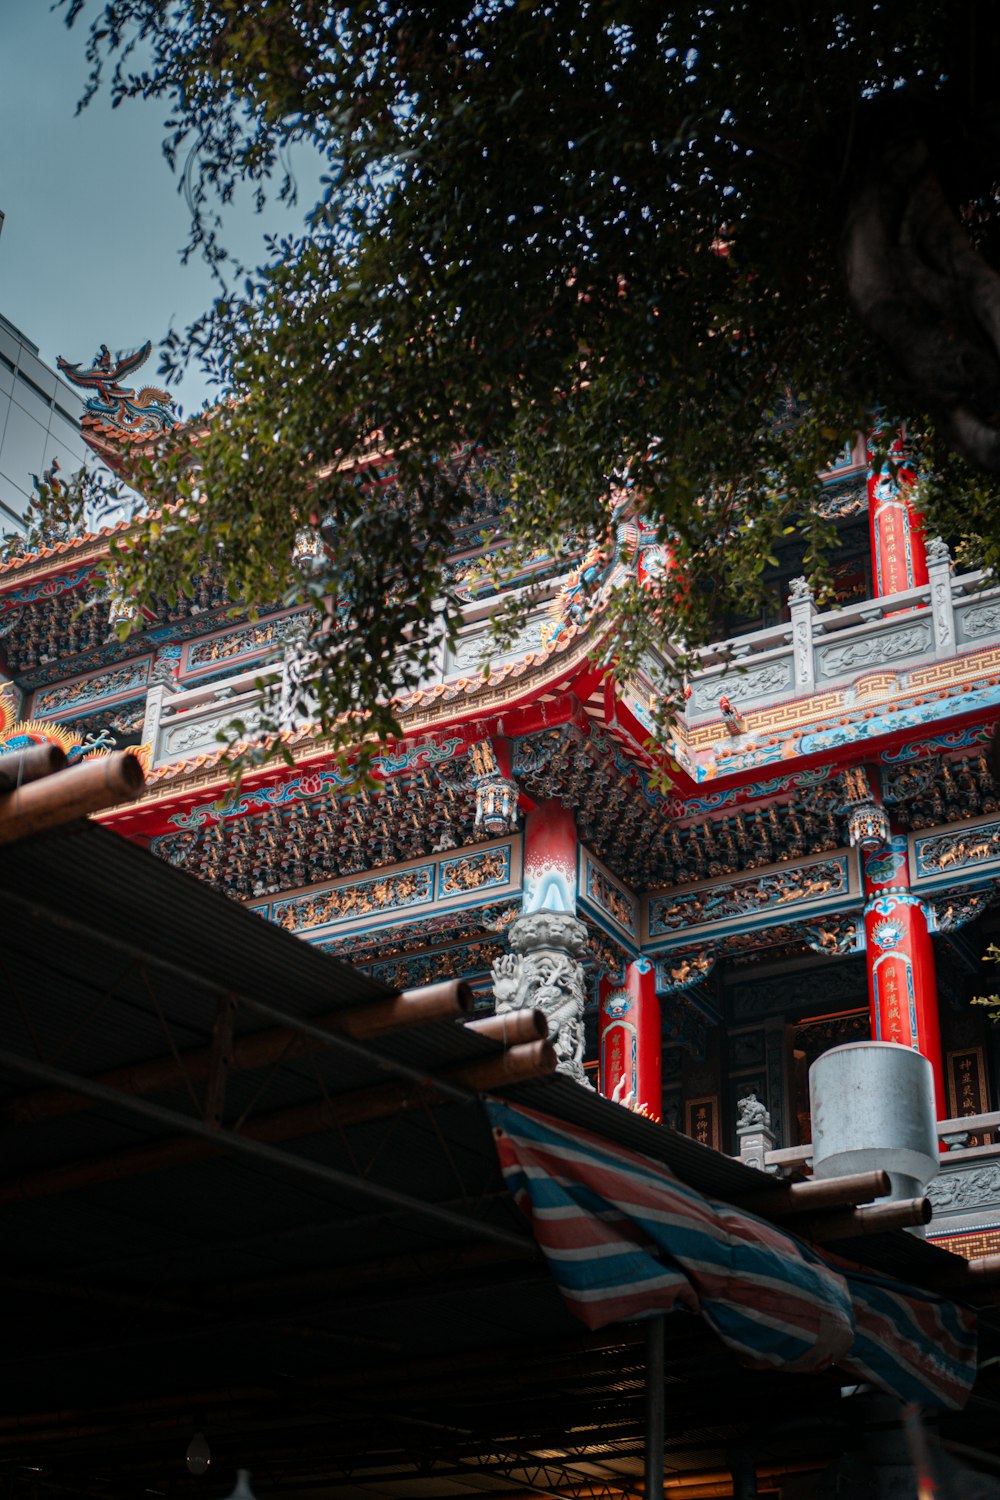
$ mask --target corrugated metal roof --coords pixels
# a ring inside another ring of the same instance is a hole
[[[174,1483],[193,1425],[208,1425],[221,1463],[274,1463],[312,1496],[360,1494],[374,1483],[404,1498],[519,1486],[487,1451],[501,1441],[575,1450],[628,1472],[642,1435],[641,1332],[627,1328],[583,1336],[541,1265],[476,1236],[479,1222],[529,1245],[526,1226],[502,1184],[486,1115],[476,1097],[438,1098],[431,1109],[406,1080],[398,1112],[341,1130],[318,1121],[278,1144],[282,1151],[357,1177],[354,1188],[307,1178],[281,1164],[218,1152],[136,1165],[130,1152],[170,1147],[172,1128],[104,1100],[72,1115],[2,1131],[0,1214],[6,1290],[0,1282],[0,1461],[48,1465],[54,1485],[131,1498],[140,1474],[151,1488]],[[307,1018],[388,995],[386,989],[102,829],[84,824],[0,848],[0,902],[4,903],[0,1004],[4,1048],[91,1076],[208,1041],[219,994],[235,992]],[[837,1375],[808,1380],[744,1374],[709,1330],[681,1314],[670,1320],[667,1355],[674,1461],[680,1469],[724,1457],[726,1447],[774,1413],[837,1412]],[[384,1087],[388,1062],[424,1078],[503,1049],[451,1021],[402,1031],[350,1054],[334,1048],[229,1075],[226,1093],[227,1124]],[[558,1077],[515,1086],[509,1097],[660,1160],[706,1195],[735,1199],[762,1186],[761,1175]],[[865,1241],[863,1259],[917,1280],[947,1254],[904,1235]],[[465,1233],[370,1200],[367,1180],[464,1216]],[[177,1115],[196,1113],[186,1090],[175,1083],[149,1097]],[[14,1071],[0,1074],[0,1102],[33,1087]],[[240,1035],[272,1024],[238,1008]],[[73,1173],[111,1162],[114,1169],[82,1182]]]

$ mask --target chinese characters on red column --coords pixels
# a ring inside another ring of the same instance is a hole
[[[908,1045],[930,1059],[934,1072],[938,1118],[946,1116],[934,956],[928,926],[927,911],[922,901],[911,892],[906,838],[895,834],[885,845],[867,852],[863,858],[868,979],[873,1039]]]
[[[648,958],[640,957],[627,966],[623,984],[614,984],[602,976],[599,988],[599,1030],[600,1092],[606,1096],[656,1120],[662,1119],[662,1050],[659,1000],[656,994],[654,965]]]
[[[919,587],[928,582],[924,536],[922,518],[911,502],[910,495],[917,471],[907,463],[903,439],[898,435],[891,444],[890,455],[895,468],[895,475],[886,460],[877,470],[873,464],[872,447],[880,433],[872,433],[869,445],[869,464],[867,480],[873,581],[877,598]]]

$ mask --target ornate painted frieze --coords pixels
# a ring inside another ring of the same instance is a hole
[[[929,901],[926,906],[929,931],[933,933],[946,934],[959,930],[980,916],[994,901],[997,893],[992,889],[976,892],[952,892]]]
[[[310,770],[170,815],[177,831],[153,840],[153,851],[242,900],[250,899],[450,851],[464,851],[484,845],[474,826],[475,791],[462,785],[441,785],[419,746],[409,753],[409,768],[395,771],[375,788],[355,793],[346,789],[351,774],[334,766]],[[468,878],[496,879],[479,866]],[[408,757],[402,752],[391,760],[399,766]],[[469,898],[478,892],[470,885]]]
[[[296,612],[274,620],[264,620],[225,631],[209,639],[195,643],[189,648],[186,666],[188,672],[199,673],[210,667],[240,658],[260,655],[279,644],[301,624],[303,612]]]
[[[364,921],[383,912],[446,903],[511,885],[513,845],[507,845],[440,858],[418,867],[387,871],[359,881],[340,882],[320,890],[272,903],[271,919],[293,931],[331,926],[346,920]],[[286,877],[285,888],[295,883]]]
[[[842,480],[825,486],[817,505],[817,511],[826,518],[839,520],[868,513],[868,500],[865,479],[863,475],[856,478]]]
[[[917,875],[921,878],[958,870],[990,865],[1000,860],[1000,821],[993,821],[943,834],[914,840],[914,851]]]
[[[979,754],[958,759],[929,755],[902,763],[887,765],[882,772],[883,800],[894,808],[896,818],[902,827],[916,830],[1000,811],[1000,802],[985,755]]]
[[[135,744],[140,736],[145,717],[146,703],[145,696],[114,703],[104,708],[61,720],[61,725],[83,740],[89,737],[100,741],[105,748],[123,748],[128,744]]]
[[[0,599],[0,614],[4,614],[39,600],[50,600],[93,579],[98,570],[95,563],[91,562],[74,570],[45,578],[35,583],[19,589],[5,590]]]
[[[638,938],[638,904],[632,892],[600,865],[590,852],[581,847],[579,855],[581,868],[578,878],[580,898],[611,924],[614,929],[634,941]]]
[[[434,911],[413,917],[404,915],[392,925],[356,930],[352,927],[334,936],[320,938],[316,944],[321,950],[359,965],[409,956],[416,950],[446,944],[458,944],[472,939],[489,941],[504,934],[520,912],[520,898],[516,896],[480,906]]]
[[[717,955],[713,949],[696,949],[673,954],[668,958],[659,960],[656,965],[656,990],[658,994],[673,995],[693,988],[708,976],[714,967]]]
[[[676,816],[686,819],[701,819],[703,815],[747,801],[775,797],[783,793],[795,792],[799,801],[810,807],[819,806],[819,800],[825,793],[828,782],[837,775],[834,766],[824,766],[722,791],[713,791],[686,798],[678,805]]]
[[[735,921],[756,920],[772,912],[782,913],[789,907],[830,901],[849,894],[848,858],[835,858],[775,871],[755,878],[723,882],[696,891],[676,892],[650,898],[648,930],[650,940],[680,934],[688,935],[692,930]]]
[[[610,937],[603,926],[598,926],[594,918],[585,913],[583,919],[588,930],[589,948],[589,960],[595,972],[606,976],[611,983],[619,984],[624,982],[626,966],[634,959],[634,952],[631,946],[627,947]]]
[[[363,920],[389,912],[430,904],[433,900],[434,867],[427,865],[384,876],[349,883],[320,892],[271,904],[271,919],[287,930],[296,933],[309,929],[329,926],[348,921]]]
[[[144,658],[118,668],[36,691],[32,711],[38,716],[61,716],[101,700],[124,695],[146,684],[149,671],[149,659]]]
[[[438,899],[462,895],[510,883],[511,870],[511,846],[507,845],[499,848],[463,854],[440,861],[438,868]]]
[[[484,939],[477,942],[460,944],[441,951],[413,954],[388,961],[372,963],[368,971],[374,978],[396,990],[403,990],[452,978],[467,978],[489,973],[493,964],[505,950],[504,943],[496,939]]]
[[[464,742],[459,736],[453,736],[438,743],[417,744],[400,750],[394,753],[388,752],[375,758],[373,762],[373,771],[384,778],[434,767],[440,768],[444,762],[453,762]]]
[[[236,798],[223,797],[192,808],[188,812],[172,814],[168,821],[179,829],[190,830],[201,828],[221,821],[241,818],[254,811],[291,804],[339,791],[349,780],[349,776],[334,767],[320,770],[307,770],[280,783],[258,787],[242,793]]]
[[[810,950],[828,957],[837,957],[865,950],[864,924],[858,916],[843,915],[824,918],[813,923],[803,924],[802,931]]]

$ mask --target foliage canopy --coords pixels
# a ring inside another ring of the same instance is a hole
[[[917,0],[905,6],[861,0],[649,4],[650,0],[109,0],[88,18],[86,0],[63,0],[69,22],[89,18],[90,92],[164,98],[171,111],[165,145],[194,207],[193,240],[231,281],[213,211],[241,180],[289,193],[284,154],[294,141],[310,142],[325,158],[324,190],[302,235],[274,244],[269,264],[225,291],[200,325],[168,346],[164,371],[194,352],[204,356],[227,398],[196,431],[197,476],[181,446],[157,457],[144,480],[153,495],[201,498],[150,526],[149,545],[129,554],[130,585],[141,593],[189,587],[209,545],[217,546],[234,598],[337,600],[336,628],[316,631],[323,721],[354,714],[349,734],[392,731],[391,691],[419,678],[433,641],[455,623],[443,566],[470,483],[509,500],[503,526],[522,553],[607,531],[611,484],[630,490],[669,540],[694,587],[653,599],[625,589],[616,598],[627,655],[668,629],[695,638],[708,601],[753,595],[776,539],[795,524],[819,579],[826,531],[815,510],[816,476],[877,408],[907,419],[920,453],[931,526],[954,539],[967,533],[986,562],[1000,558],[1000,284],[990,266],[997,246],[998,36],[990,5]],[[322,530],[322,560],[304,576],[290,561],[302,525]]]

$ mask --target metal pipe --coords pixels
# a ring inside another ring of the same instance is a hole
[[[118,753],[82,762],[65,770],[0,795],[0,844],[14,841],[31,834],[84,817],[88,813],[137,799],[146,781],[140,762],[129,752]]]
[[[145,1100],[134,1099],[89,1080],[4,1049],[0,1051],[0,1067],[54,1087],[77,1088],[96,1102],[119,1109],[173,1132],[210,1142],[213,1147],[286,1171],[402,1209],[465,1234],[486,1238],[505,1245],[519,1255],[537,1253],[532,1238],[477,1221],[457,1212],[426,1203],[391,1188],[237,1134],[217,1128]]]
[[[665,1317],[661,1312],[646,1321],[645,1360],[645,1416],[646,1432],[644,1500],[663,1500],[664,1485],[665,1413]]]

